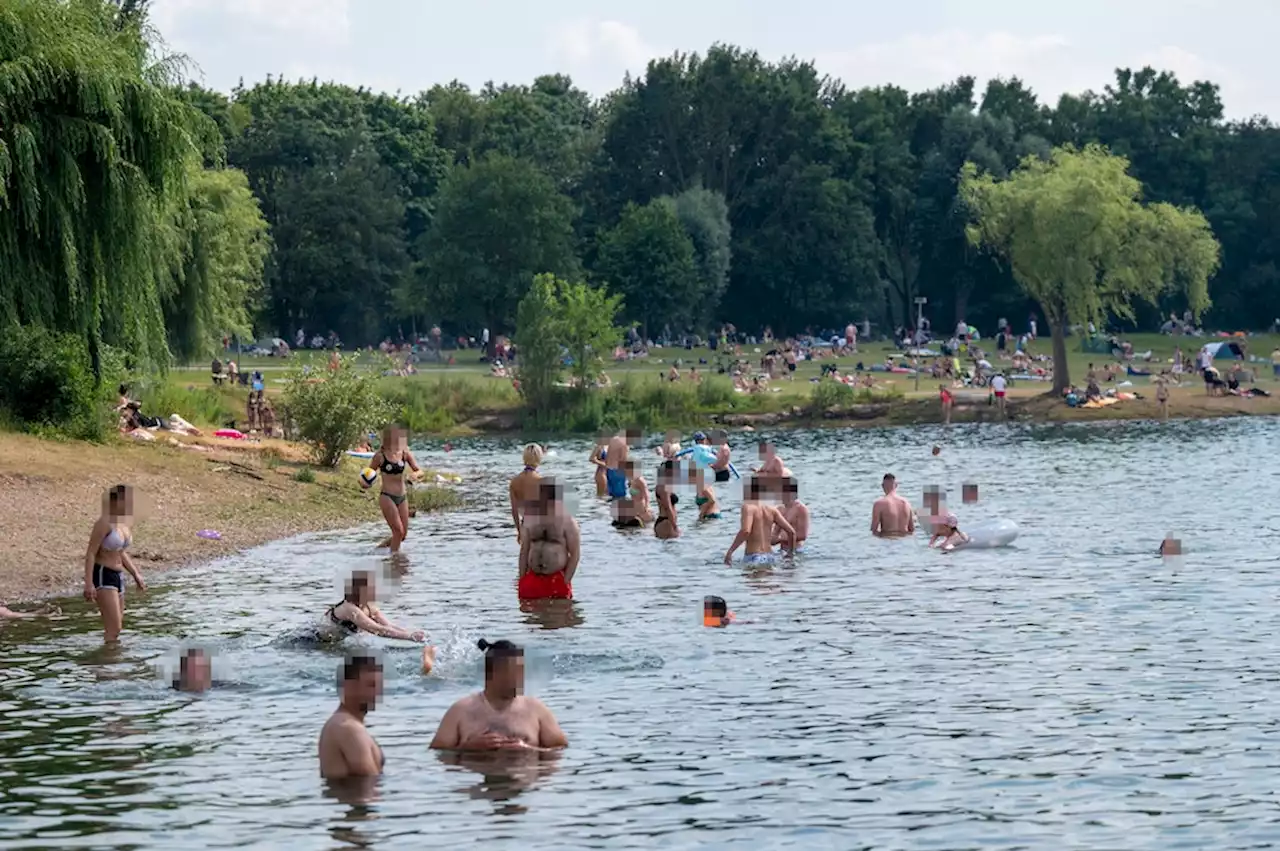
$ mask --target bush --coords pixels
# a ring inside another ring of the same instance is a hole
[[[453,489],[448,487],[434,486],[417,486],[408,490],[408,503],[413,510],[420,513],[427,513],[452,509],[462,504],[463,498]]]
[[[336,466],[342,459],[344,452],[370,431],[386,423],[393,413],[392,408],[381,395],[375,378],[356,369],[354,358],[342,358],[336,370],[296,367],[290,376],[285,395],[287,415],[303,441],[311,444],[317,465],[328,467]]]
[[[26,429],[59,430],[75,437],[96,438],[101,436],[105,422],[102,401],[95,383],[85,342],[74,335],[53,333],[39,326],[10,326],[0,334],[0,405],[9,420]]]
[[[505,380],[472,377],[400,380],[393,385],[384,385],[383,395],[398,413],[397,418],[410,432],[419,434],[446,431],[484,411],[508,408],[519,403],[519,397],[509,381]]]
[[[297,470],[293,478],[296,482],[303,483],[314,483],[316,480],[315,472],[309,467],[304,467]]]
[[[177,386],[160,379],[144,379],[134,383],[131,389],[131,396],[141,402],[143,411],[149,415],[164,419],[175,413],[194,424],[221,426],[235,420],[243,419],[248,391],[244,388],[201,386]]]
[[[854,404],[856,394],[854,388],[834,379],[824,378],[813,386],[810,399],[811,408],[815,411],[820,412],[829,410],[833,408],[846,408]]]

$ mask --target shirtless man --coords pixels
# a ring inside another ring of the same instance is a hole
[[[342,668],[340,687],[340,705],[323,727],[319,741],[320,776],[330,780],[376,776],[382,773],[384,758],[381,749],[365,727],[365,716],[375,705],[382,692],[382,667],[379,659],[365,653],[348,656]]]
[[[492,643],[482,639],[477,644],[485,653],[485,685],[483,691],[460,699],[447,710],[430,745],[432,749],[468,751],[489,751],[515,749],[547,751],[567,747],[567,739],[552,712],[539,699],[524,696],[524,661],[522,648],[512,642],[503,640]]]
[[[874,503],[871,527],[872,534],[878,537],[896,538],[913,535],[915,531],[915,514],[909,502],[904,498],[897,494],[896,478],[891,474],[885,474],[882,484],[885,495]]]
[[[725,564],[732,564],[732,558],[739,546],[746,545],[745,564],[767,564],[774,558],[772,546],[775,526],[783,532],[783,545],[785,549],[794,549],[796,531],[789,522],[776,507],[765,504],[762,500],[766,486],[758,477],[752,477],[748,484],[743,504],[740,510],[741,520],[740,529],[724,558]]]
[[[625,499],[628,495],[626,469],[626,464],[629,458],[629,443],[638,438],[638,434],[633,430],[629,429],[615,435],[610,439],[605,460],[605,467],[607,494],[611,500]]]
[[[759,445],[759,454],[762,464],[755,471],[757,475],[766,479],[781,479],[790,475],[781,458],[776,454],[776,450],[773,444],[767,441],[762,441]]]
[[[715,443],[717,452],[715,460],[709,467],[714,472],[715,482],[720,483],[727,483],[730,479],[731,473],[729,468],[731,459],[731,448],[728,443],[728,435],[724,430],[718,430],[715,435]]]
[[[564,510],[562,488],[553,478],[544,478],[539,482],[539,501],[530,507],[525,516],[519,559],[518,592],[519,599],[572,599],[572,581],[580,559],[580,529],[577,521]]]
[[[795,478],[789,477],[783,482],[782,491],[783,506],[780,515],[794,530],[794,549],[798,550],[802,547],[808,535],[810,522],[810,513],[806,505],[798,499],[798,483]],[[783,529],[775,524],[771,543],[776,545],[785,543],[786,539]]]

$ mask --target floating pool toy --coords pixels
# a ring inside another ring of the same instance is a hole
[[[680,458],[690,456],[696,465],[705,469],[709,469],[715,461],[717,453],[715,448],[702,444],[698,444],[692,447],[685,449],[676,454],[674,458]],[[741,478],[734,465],[730,462],[729,470],[735,478]]]
[[[215,437],[233,439],[245,439],[245,434],[235,429],[220,429],[213,432]]]
[[[216,541],[221,540],[221,536],[219,532],[212,530],[202,530],[196,533],[198,537],[207,540]]]
[[[359,475],[360,482],[362,489],[368,489],[376,482],[378,475],[377,471],[369,467],[365,467]]]
[[[969,530],[964,530],[970,541],[955,546],[953,550],[968,549],[985,549],[1005,547],[1012,543],[1019,535],[1019,528],[1015,522],[1006,519],[1002,519],[981,524]]]
[[[346,454],[350,457],[365,459],[371,459],[375,453],[371,451],[360,451],[348,450]]]

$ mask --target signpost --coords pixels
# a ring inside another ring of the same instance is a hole
[[[913,364],[915,368],[915,391],[919,391],[920,376],[919,354],[920,340],[919,336],[922,326],[922,316],[923,306],[929,301],[924,297],[915,297],[914,302],[917,307],[917,319],[916,330],[912,336],[913,346],[917,352],[913,358]]]

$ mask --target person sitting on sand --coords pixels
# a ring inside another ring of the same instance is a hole
[[[374,603],[376,596],[373,575],[366,571],[355,571],[349,580],[343,599],[328,608],[325,613],[326,623],[317,636],[321,640],[347,637],[362,632],[377,635],[385,638],[410,641],[425,644],[425,633],[421,630],[410,630],[393,625]],[[429,673],[434,664],[435,648],[428,645],[424,647],[422,654],[423,673]]]

